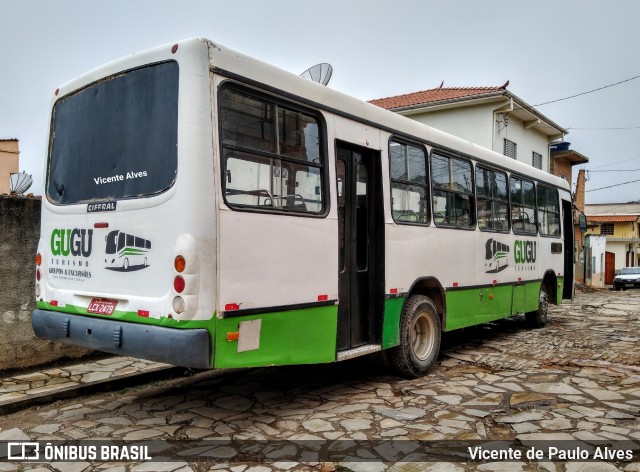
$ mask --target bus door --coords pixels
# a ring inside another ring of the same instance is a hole
[[[566,200],[561,200],[562,207],[564,250],[564,274],[563,299],[573,299],[574,273],[574,266],[575,268],[574,253],[575,249],[574,234],[573,207],[571,202]]]
[[[380,172],[380,152],[337,141],[337,159],[336,163],[338,192],[339,262],[339,298],[337,344],[337,351],[352,349],[359,346],[379,342],[381,334],[384,287],[384,256],[382,194]]]

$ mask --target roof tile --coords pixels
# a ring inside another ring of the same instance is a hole
[[[618,222],[634,222],[639,219],[639,215],[600,215],[596,216],[587,216],[587,220],[591,222],[599,222],[603,223],[605,222],[609,223],[609,222],[613,223]]]
[[[437,88],[396,96],[371,100],[368,102],[386,109],[393,109],[456,99],[468,98],[506,90],[506,86],[500,86],[496,87],[473,87]]]

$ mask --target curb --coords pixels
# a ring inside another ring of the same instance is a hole
[[[6,401],[0,404],[0,415],[4,415],[17,412],[31,407],[54,402],[60,400],[72,398],[111,390],[115,390],[160,380],[165,380],[183,376],[185,369],[184,367],[169,366],[161,366],[140,372],[132,373],[87,383],[81,383],[69,386],[63,386],[59,389],[54,389],[50,391],[32,395],[26,395],[25,397]]]

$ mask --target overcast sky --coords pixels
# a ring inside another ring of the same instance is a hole
[[[33,193],[42,194],[50,107],[53,92],[59,85],[101,64],[140,50],[191,37],[206,37],[238,51],[299,74],[317,62],[329,62],[335,67],[330,87],[365,100],[401,94],[437,87],[444,79],[445,86],[498,86],[510,79],[509,90],[531,105],[567,97],[640,76],[640,3],[636,0],[534,0],[526,1],[472,0],[153,0],[68,1],[0,0],[0,138],[20,139],[20,168],[34,175]],[[537,108],[560,126],[571,129],[566,138],[572,148],[590,158],[587,203],[640,201],[640,77],[599,91]]]

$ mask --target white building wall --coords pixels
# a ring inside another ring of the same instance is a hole
[[[504,153],[504,140],[505,138],[517,144],[517,155],[516,159],[529,165],[532,165],[533,151],[542,155],[542,170],[549,172],[549,143],[548,136],[532,128],[527,129],[522,121],[512,115],[500,113],[495,113],[495,120],[493,150],[500,153]]]
[[[534,151],[542,155],[542,170],[549,172],[549,142],[547,136],[534,129],[527,129],[521,120],[512,115],[493,112],[498,105],[494,102],[470,106],[448,108],[437,110],[430,109],[428,113],[419,113],[402,112],[403,115],[420,122],[449,133],[500,153],[504,154],[504,137],[517,144],[517,160],[532,166],[532,155]]]
[[[492,149],[493,123],[493,113],[495,103],[472,106],[458,107],[431,111],[427,113],[408,114],[403,112],[402,114],[410,118],[477,144],[486,148]],[[502,148],[498,151],[502,154]]]
[[[607,246],[606,236],[602,235],[586,235],[586,246],[591,248],[591,285],[595,287],[604,287],[605,253]]]
[[[629,243],[625,242],[614,241],[610,241],[607,245],[607,251],[615,253],[615,269],[616,273],[626,266],[627,253],[628,249]]]

